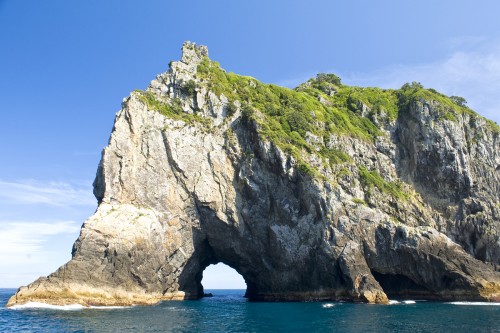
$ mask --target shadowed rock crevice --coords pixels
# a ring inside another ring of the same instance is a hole
[[[419,285],[407,277],[403,275],[397,274],[383,274],[372,271],[374,278],[378,281],[382,288],[389,298],[404,298],[408,297],[425,299],[434,298],[435,296],[433,292],[424,286]]]

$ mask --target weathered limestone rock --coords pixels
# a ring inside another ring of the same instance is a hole
[[[423,101],[412,104],[408,112],[401,112],[395,133],[398,150],[398,173],[402,180],[411,183],[429,205],[441,213],[449,221],[440,228],[478,259],[500,265],[500,190],[500,136],[487,129],[485,120],[466,113],[459,115],[457,121],[440,121],[442,114],[439,109],[439,105],[432,102]]]
[[[152,81],[147,93],[170,108],[177,107],[190,119],[162,114],[148,104],[145,93],[134,92],[126,99],[116,117],[109,145],[104,149],[94,185],[94,193],[99,203],[96,213],[86,221],[73,248],[72,259],[52,274],[20,289],[9,301],[8,306],[34,301],[56,304],[110,305],[151,304],[164,300],[198,298],[203,296],[202,273],[209,264],[222,262],[236,269],[246,281],[248,298],[259,300],[302,300],[341,299],[385,304],[390,296],[441,299],[498,300],[500,296],[500,275],[490,263],[499,263],[499,243],[493,232],[499,231],[500,170],[499,139],[478,124],[469,126],[474,120],[465,116],[456,125],[438,123],[433,105],[422,103],[413,105],[395,121],[377,119],[385,134],[372,143],[347,136],[335,135],[325,138],[307,132],[305,138],[316,150],[341,148],[353,162],[327,169],[313,152],[305,158],[322,172],[323,177],[316,177],[302,171],[295,158],[259,134],[259,124],[242,116],[242,104],[212,90],[212,86],[198,75],[198,67],[208,55],[206,47],[185,43],[181,62],[172,62],[170,70]],[[378,171],[389,181],[405,180],[401,187],[412,195],[411,200],[401,200],[362,185],[359,166]],[[365,104],[361,109],[365,116],[370,110]],[[480,132],[484,140],[471,141]],[[255,88],[255,83],[249,80],[249,88]]]

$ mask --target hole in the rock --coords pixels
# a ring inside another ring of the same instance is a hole
[[[404,298],[408,297],[417,298],[427,298],[432,296],[432,291],[416,283],[412,280],[404,275],[394,274],[382,274],[372,270],[373,277],[378,281],[382,288],[389,298]]]
[[[242,276],[234,269],[222,263],[219,263],[214,265],[209,265],[203,272],[202,284],[204,289],[205,295],[216,295],[227,294],[244,296],[247,286]]]

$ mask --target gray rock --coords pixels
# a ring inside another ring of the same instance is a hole
[[[500,265],[500,213],[499,209],[500,193],[500,136],[488,130],[484,119],[465,114],[459,116],[457,121],[439,121],[441,116],[437,104],[423,100],[413,104],[407,112],[401,113],[396,130],[396,141],[398,148],[398,156],[397,160],[399,177],[414,186],[428,204],[440,213],[446,220],[446,225],[441,226],[441,229],[478,259]]]

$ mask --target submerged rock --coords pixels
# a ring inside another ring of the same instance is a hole
[[[9,301],[8,306],[34,301],[58,304],[104,305],[153,304],[162,300],[196,299],[205,296],[201,283],[203,271],[208,265],[223,261],[242,275],[247,285],[246,296],[254,300],[346,300],[388,304],[388,296],[458,300],[498,300],[500,296],[500,274],[494,267],[500,264],[500,185],[500,144],[498,127],[462,106],[453,106],[445,96],[413,85],[397,91],[365,89],[341,85],[339,77],[324,74],[293,90],[260,83],[255,79],[224,72],[216,63],[209,60],[207,47],[184,43],[181,62],[172,62],[168,72],[158,75],[146,91],[134,91],[125,100],[116,117],[109,144],[103,151],[93,189],[99,204],[96,213],[85,222],[72,250],[72,259],[55,272],[21,288]]]

